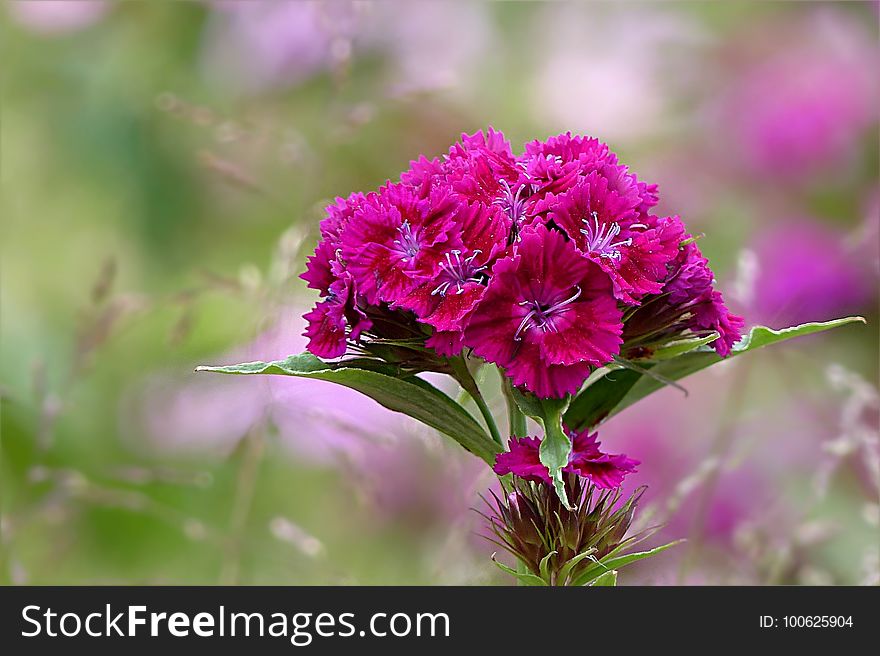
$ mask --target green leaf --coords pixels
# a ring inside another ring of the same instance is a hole
[[[512,394],[515,402],[523,413],[539,421],[544,429],[544,435],[541,441],[539,453],[541,463],[548,468],[551,480],[557,495],[567,509],[574,510],[567,497],[562,476],[562,468],[568,464],[572,447],[571,440],[562,428],[562,414],[566,409],[571,399],[570,394],[562,398],[540,398],[529,392],[514,388]]]
[[[528,416],[542,422],[548,413],[562,413],[567,407],[571,397],[567,396],[561,399],[551,398],[540,398],[530,392],[513,386],[512,391],[513,398],[516,404],[523,413]]]
[[[591,585],[594,587],[604,587],[609,586],[613,587],[617,585],[617,570],[612,570],[602,574],[595,579]]]
[[[557,577],[557,585],[565,585],[574,567],[584,559],[595,553],[595,548],[591,548],[575,556],[565,563],[562,568],[561,568]]]
[[[711,334],[701,337],[694,337],[671,342],[655,350],[648,361],[660,361],[674,358],[694,350],[702,346],[708,345],[712,343],[720,336],[718,332],[713,331]]]
[[[273,374],[323,380],[354,389],[372,398],[388,409],[408,415],[450,436],[465,448],[490,464],[494,463],[495,454],[501,449],[466,410],[441,391],[426,381],[415,376],[400,377],[394,366],[375,361],[359,362],[357,367],[351,366],[349,362],[327,363],[310,354],[299,354],[274,362],[253,362],[227,366],[200,366],[195,371],[245,375]]]
[[[547,586],[547,583],[541,578],[529,572],[520,572],[503,564],[496,560],[495,555],[493,553],[491,560],[501,570],[517,578],[523,585],[536,587],[539,586]]]
[[[602,575],[608,573],[613,570],[618,570],[627,565],[660,553],[673,546],[683,541],[679,540],[642,552],[636,552],[619,556],[615,556],[611,554],[606,555],[603,559],[597,561],[590,567],[585,570],[571,582],[571,586],[582,586],[587,584]]]
[[[591,428],[665,386],[658,378],[676,381],[724,360],[706,344],[674,358],[657,361],[639,361],[640,366],[656,374],[654,378],[641,372],[631,370],[609,369],[602,377],[595,379],[572,401],[563,417],[566,427],[578,431]],[[826,322],[808,323],[780,330],[776,330],[761,326],[754,327],[732,350],[728,358],[733,357],[793,338],[820,332],[855,322],[866,323],[862,317],[849,317]]]
[[[547,466],[556,493],[560,500],[567,509],[572,510],[576,509],[568,500],[562,476],[562,468],[568,465],[572,446],[571,440],[561,427],[561,416],[558,414],[552,415],[542,422],[544,427],[544,436],[540,443],[539,454],[541,463]]]
[[[558,553],[555,550],[548,553],[541,561],[539,565],[539,569],[541,577],[546,583],[548,585],[550,585],[551,579],[550,566],[550,562],[553,557]]]

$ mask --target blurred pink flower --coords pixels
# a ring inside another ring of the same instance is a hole
[[[409,435],[395,445],[381,445],[366,452],[360,464],[352,467],[350,472],[356,488],[375,515],[385,520],[403,521],[412,526],[438,525],[448,532],[452,521],[459,527],[476,523],[467,521],[470,511],[478,502],[478,495],[492,475],[484,463],[455,446],[449,446],[424,435]]]
[[[395,1],[380,1],[374,4],[375,14],[364,37],[366,42],[385,54],[391,67],[390,74],[393,93],[400,94],[463,87],[473,78],[480,62],[484,62],[496,47],[490,9],[486,2],[438,2],[421,0]]]
[[[865,259],[859,256],[839,229],[835,229],[811,219],[805,218],[778,222],[756,231],[752,252],[754,256],[748,306],[745,311],[751,322],[780,327],[811,321],[822,321],[858,312],[876,296],[878,279],[876,274],[865,266]]]
[[[476,491],[484,486],[477,482],[491,474],[485,464],[409,417],[389,411],[360,393],[322,381],[275,376],[222,376],[188,373],[184,376],[155,375],[132,396],[122,413],[128,423],[133,413],[139,428],[130,441],[145,439],[147,448],[169,453],[226,455],[251,431],[264,425],[276,429],[279,440],[294,458],[308,463],[339,467],[347,474],[345,480],[376,517],[422,526],[460,519],[477,501]],[[220,358],[217,362],[269,361],[305,351],[301,309],[288,309],[274,326],[248,345]],[[429,375],[435,385],[444,386],[438,375]]]
[[[388,411],[372,400],[354,391],[321,381],[277,376],[256,377],[196,375],[187,373],[185,377],[159,375],[146,383],[140,413],[149,445],[164,450],[227,453],[261,421],[275,427],[283,444],[296,456],[310,462],[329,463],[343,459],[356,461],[377,444],[391,444],[409,437],[409,433],[420,430],[418,423],[402,415]],[[217,359],[219,363],[283,359],[289,355],[304,352],[303,324],[299,311],[291,309],[284,312],[280,320],[251,343]]]
[[[530,31],[537,43],[529,45],[539,56],[530,58],[536,63],[531,84],[531,110],[552,129],[569,130],[590,135],[600,134],[613,143],[632,143],[670,130],[670,105],[679,99],[696,71],[697,54],[705,44],[707,38],[696,22],[676,8],[608,3],[548,3],[543,6],[535,28]]]
[[[11,16],[17,23],[34,32],[48,35],[72,32],[88,27],[101,19],[110,7],[102,0],[10,0],[7,4]]]
[[[315,0],[287,1],[253,0],[245,2],[216,1],[209,4],[217,10],[211,18],[205,34],[203,65],[208,76],[224,84],[249,92],[296,85],[319,73],[343,67],[357,54],[378,52],[387,58],[394,92],[403,93],[456,86],[462,82],[462,73],[471,73],[475,60],[491,49],[491,27],[488,8],[479,3],[454,3],[421,1],[364,3],[347,0],[319,1]],[[455,33],[454,47],[450,46],[450,35]]]
[[[242,2],[209,2],[217,10],[211,18],[206,30],[202,63],[208,76],[224,84],[250,92],[258,91],[278,85],[294,85],[337,63],[344,63],[350,54],[351,43],[359,18],[354,3],[343,0],[317,1],[275,2],[264,0],[253,0]]]
[[[701,373],[683,381],[688,397],[673,389],[666,389],[613,418],[599,428],[607,449],[624,452],[640,460],[639,475],[625,481],[624,492],[630,492],[640,485],[648,485],[642,501],[643,512],[651,512],[649,524],[663,523],[662,539],[687,538],[695,525],[701,525],[700,533],[707,541],[720,545],[730,545],[738,527],[746,522],[763,523],[770,513],[788,505],[782,494],[783,482],[780,471],[795,476],[816,471],[821,461],[820,445],[830,429],[821,422],[824,404],[816,399],[773,400],[773,412],[759,412],[727,419],[732,425],[721,424],[735,380],[726,366],[718,371]],[[716,452],[720,431],[731,431],[728,447]],[[742,367],[749,362],[733,362],[729,367]],[[697,512],[706,513],[697,520]]]
[[[843,12],[821,8],[805,19],[786,26],[778,25],[755,38],[750,34],[742,42],[750,49],[740,54],[746,63],[729,85],[722,99],[719,132],[728,136],[728,144],[749,171],[760,176],[798,180],[823,172],[848,169],[857,155],[866,129],[877,122],[878,68],[878,46],[863,26]]]

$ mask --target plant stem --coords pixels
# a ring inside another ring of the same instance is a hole
[[[492,414],[481,393],[476,389],[476,395],[471,395],[485,421],[493,440],[499,444],[503,444],[502,441],[499,430]]]
[[[220,577],[220,585],[235,585],[240,583],[241,554],[246,526],[252,503],[263,450],[262,421],[245,438],[244,451],[238,473],[230,521],[229,531],[226,538]]]
[[[508,420],[509,430],[512,436],[521,437],[527,436],[528,432],[526,418],[513,399],[512,387],[509,380],[499,368],[499,373],[501,380],[502,390],[506,401],[508,416]]]
[[[462,358],[456,358],[452,360],[452,366],[456,379],[465,391],[471,396],[485,422],[491,436],[494,441],[500,445],[503,444],[500,433],[491,411],[488,406],[479,388],[469,370],[466,361]]]

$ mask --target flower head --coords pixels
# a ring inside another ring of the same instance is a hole
[[[644,535],[626,537],[644,487],[624,500],[619,489],[599,491],[588,481],[570,473],[564,476],[568,497],[576,503],[574,509],[566,508],[548,485],[515,479],[510,492],[502,497],[493,494],[486,517],[492,534],[488,539],[519,559],[533,575],[542,578],[547,585],[580,585],[579,579],[599,561],[613,552],[617,553],[642,539]]]
[[[577,391],[593,370],[614,360],[624,343],[628,350],[692,334],[720,333],[715,348],[724,355],[738,338],[742,321],[727,312],[707,265],[678,217],[657,217],[650,212],[658,201],[657,187],[637,180],[602,141],[568,133],[527,144],[523,155],[515,156],[503,134],[492,129],[463,136],[442,158],[419,157],[399,179],[370,194],[355,193],[330,205],[320,227],[321,239],[302,276],[323,298],[308,316],[309,350],[320,357],[340,357],[350,348],[412,371],[451,371],[449,359],[466,353],[496,364],[517,385],[541,397],[560,397]]]
[[[444,246],[454,228],[453,217],[457,203],[446,188],[436,188],[423,196],[418,189],[400,183],[386,185],[377,193],[370,194],[341,234],[342,252],[348,270],[358,285],[359,291],[370,305],[382,302],[394,303],[404,298],[444,257]]]
[[[515,254],[497,262],[492,271],[492,278],[480,306],[465,331],[465,342],[480,356],[503,367],[516,385],[525,387],[540,396],[559,396],[576,391],[589,373],[591,365],[599,366],[611,361],[620,347],[621,313],[611,293],[611,280],[594,262],[582,256],[562,234],[541,226],[524,234]]]

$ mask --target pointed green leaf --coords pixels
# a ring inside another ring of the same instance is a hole
[[[567,497],[562,478],[562,468],[568,464],[572,446],[571,440],[563,430],[561,416],[568,406],[571,399],[570,394],[562,398],[540,398],[529,392],[513,387],[512,396],[516,404],[524,414],[540,422],[544,430],[539,452],[541,463],[548,468],[550,477],[557,495],[565,507],[574,510]]]
[[[512,394],[514,400],[521,411],[526,415],[538,421],[542,421],[550,414],[565,412],[571,400],[571,396],[567,395],[562,398],[540,398],[528,391],[513,387]]]
[[[619,556],[607,555],[602,559],[597,561],[578,576],[574,580],[570,585],[577,586],[582,586],[589,583],[598,577],[613,570],[617,570],[629,564],[658,554],[673,546],[683,541],[679,540],[646,551],[627,554]]]
[[[648,360],[653,361],[660,361],[674,358],[694,350],[702,346],[708,345],[715,341],[719,337],[719,333],[714,331],[706,336],[689,338],[675,341],[656,349]]]
[[[529,572],[520,572],[503,564],[496,560],[495,555],[493,553],[491,560],[501,570],[517,578],[523,585],[535,587],[542,586],[546,586],[547,584],[543,579]]]
[[[557,585],[565,585],[570,576],[572,571],[577,564],[594,553],[595,549],[591,548],[575,556],[565,563],[558,574]]]
[[[358,361],[358,367],[351,366],[349,362],[327,363],[310,354],[299,354],[274,362],[255,362],[226,366],[200,366],[195,371],[245,375],[272,374],[324,380],[354,389],[372,398],[388,409],[408,415],[450,436],[464,447],[490,464],[494,463],[495,454],[501,449],[465,409],[444,393],[426,381],[412,375],[399,377],[395,366],[375,361]]]
[[[571,429],[582,430],[593,427],[643,398],[664,387],[658,376],[674,382],[724,360],[707,345],[703,345],[679,356],[659,361],[639,361],[640,366],[655,373],[658,377],[651,377],[637,371],[610,369],[602,377],[595,379],[572,401],[564,415],[565,424]],[[848,317],[832,321],[811,323],[780,330],[776,330],[757,325],[733,348],[729,357],[734,357],[773,344],[797,337],[820,332],[855,322],[866,323],[862,317]]]
[[[612,570],[602,574],[595,579],[591,585],[594,587],[605,587],[609,586],[613,587],[617,585],[617,570]]]
[[[571,440],[562,429],[560,416],[557,414],[547,418],[543,423],[544,427],[544,436],[540,443],[539,454],[541,463],[547,466],[556,493],[560,500],[567,509],[574,510],[574,508],[568,500],[562,476],[562,468],[568,465],[572,446]]]
[[[557,554],[557,551],[551,551],[542,559],[539,565],[539,569],[541,577],[546,583],[548,586],[551,581],[550,566],[550,562],[553,557]]]

